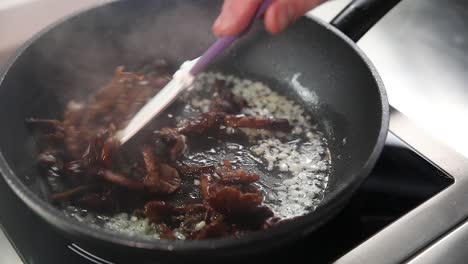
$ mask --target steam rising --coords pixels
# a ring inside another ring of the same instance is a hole
[[[34,69],[34,81],[48,92],[43,95],[47,101],[51,103],[46,111],[52,110],[58,114],[71,99],[80,101],[88,98],[90,94],[110,80],[116,67],[122,65],[129,71],[136,71],[145,64],[153,62],[159,59],[165,59],[170,63],[174,70],[178,68],[182,62],[193,59],[201,55],[215,39],[211,31],[212,24],[219,12],[221,1],[216,1],[209,5],[204,6],[196,1],[186,1],[173,0],[169,1],[119,1],[99,7],[67,20],[40,38],[31,50],[34,55],[39,66]],[[56,102],[58,109],[52,107]]]

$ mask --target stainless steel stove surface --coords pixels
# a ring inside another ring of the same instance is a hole
[[[302,241],[297,242],[278,252],[270,252],[251,261],[262,263],[272,259],[289,260],[291,255],[302,256],[315,263],[468,263],[468,211],[468,145],[464,135],[468,134],[468,124],[460,121],[467,108],[468,96],[465,88],[468,81],[468,16],[468,2],[461,0],[404,0],[370,31],[359,43],[379,71],[388,91],[392,107],[389,139],[376,167],[345,209],[326,225]],[[17,263],[18,256],[26,263],[157,263],[157,259],[131,259],[125,255],[77,244],[67,240],[25,206],[0,179],[0,224],[12,246],[0,239],[0,263]],[[37,0],[22,13],[18,11],[15,17],[35,12],[31,10],[47,10],[42,3],[53,3],[58,13],[31,24],[40,27],[40,23],[46,24],[57,17],[73,11],[72,4],[57,0]],[[328,20],[350,0],[334,0],[309,14]],[[0,6],[0,35],[6,35],[4,47],[0,46],[0,61],[3,49],[12,49],[11,27],[2,27],[10,16],[10,22],[15,21],[13,12],[3,14]],[[80,8],[87,4],[102,2],[108,0],[86,0],[73,4]],[[37,28],[31,27],[16,38],[23,40]]]

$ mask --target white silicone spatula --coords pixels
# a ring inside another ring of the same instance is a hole
[[[116,136],[122,146],[125,143],[141,130],[149,122],[163,111],[176,99],[179,94],[192,85],[195,76],[204,70],[204,69],[213,59],[227,48],[237,39],[247,32],[254,20],[262,17],[273,0],[264,0],[258,9],[255,17],[251,22],[248,28],[236,36],[220,38],[201,56],[194,60],[183,63],[179,70],[173,75],[173,79],[158,93],[136,114],[125,128],[117,132]]]

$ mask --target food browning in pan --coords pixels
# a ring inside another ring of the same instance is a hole
[[[198,82],[198,87],[193,89],[196,96],[181,98],[147,130],[142,132],[139,139],[122,148],[113,138],[117,130],[124,128],[134,114],[170,80],[169,66],[161,61],[157,66],[137,73],[123,71],[123,67],[118,67],[109,83],[85,101],[70,101],[63,115],[63,120],[29,119],[27,124],[36,139],[40,152],[37,161],[40,174],[51,183],[50,201],[61,207],[100,215],[99,219],[108,219],[104,226],[110,226],[116,221],[113,215],[126,214],[129,222],[140,223],[143,218],[155,238],[174,240],[179,239],[204,239],[230,236],[239,237],[249,232],[273,227],[289,216],[294,217],[301,211],[309,210],[314,206],[304,200],[319,200],[318,193],[304,199],[303,187],[325,188],[326,182],[325,178],[305,179],[302,186],[281,185],[282,177],[271,163],[284,161],[286,157],[310,156],[308,152],[301,153],[302,147],[310,145],[311,135],[304,133],[303,137],[298,136],[297,130],[312,131],[300,109],[291,106],[290,101],[274,98],[274,94],[264,94],[271,102],[266,102],[262,113],[257,105],[265,100],[260,98],[254,100],[248,93],[245,98],[227,78]],[[283,178],[300,184],[301,177],[309,177],[307,170],[299,171],[290,170]],[[287,195],[289,200],[297,198],[303,209],[298,209],[296,203],[282,204],[285,186],[291,190]],[[291,145],[297,137],[305,143],[294,150],[280,149],[282,144]],[[268,156],[262,154],[269,151],[264,145],[281,138],[281,144],[273,148]],[[316,146],[320,153],[319,162],[325,162],[326,155]],[[292,169],[301,157],[288,164]],[[199,98],[203,93],[208,94],[203,100]],[[276,112],[268,107],[277,107]]]

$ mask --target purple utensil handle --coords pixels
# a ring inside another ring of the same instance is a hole
[[[223,51],[229,47],[233,42],[247,32],[253,24],[254,20],[252,20],[248,27],[241,33],[236,36],[230,37],[224,37],[219,39],[201,56],[197,62],[189,72],[194,76],[202,72],[205,67],[217,56]],[[267,9],[274,0],[264,0],[258,9],[256,14],[255,19],[258,19],[264,15]]]

